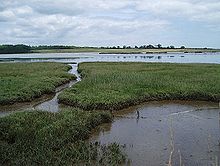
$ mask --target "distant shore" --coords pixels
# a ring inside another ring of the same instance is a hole
[[[72,49],[48,49],[36,50],[32,50],[33,53],[78,53],[95,52],[101,54],[145,54],[164,53],[173,53],[177,52],[184,53],[211,53],[220,52],[220,49],[212,49],[194,48],[176,49],[132,49],[134,48],[128,49],[111,49],[93,48],[76,48]]]
[[[56,45],[52,46],[32,46],[20,44],[16,45],[0,45],[0,54],[9,54],[38,53],[86,53],[93,52],[101,54],[144,54],[165,53],[211,53],[220,52],[220,49],[206,48],[207,47],[201,48],[187,48],[183,46],[179,47],[179,48],[172,46],[166,47],[162,47],[161,45],[155,46],[151,45],[145,46],[147,45],[141,46],[134,46],[136,47],[127,46],[119,47],[121,46],[113,47],[86,47],[68,46],[64,46],[60,45],[60,46]]]

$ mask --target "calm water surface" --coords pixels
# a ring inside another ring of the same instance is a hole
[[[172,102],[151,102],[135,107],[121,111],[117,114],[115,114],[114,123],[103,125],[94,133],[90,139],[91,142],[99,142],[102,144],[108,144],[116,142],[124,146],[125,151],[131,161],[129,165],[145,166],[143,165],[156,166],[162,166],[169,165],[177,166],[181,165],[190,166],[218,166],[220,163],[220,118],[218,104],[201,102],[185,102],[176,101]],[[140,118],[137,118],[136,110],[140,112]]]

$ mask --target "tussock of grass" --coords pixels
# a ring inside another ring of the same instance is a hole
[[[102,164],[106,163],[110,165],[115,165],[121,162],[125,159],[125,156],[121,153],[119,145],[113,144],[107,146],[101,145],[98,143],[89,143],[84,140],[88,137],[92,129],[105,122],[111,122],[112,118],[110,113],[106,112],[85,112],[78,110],[66,110],[59,113],[53,113],[37,111],[35,112],[26,112],[16,113],[0,119],[0,165],[73,165],[77,163],[80,164],[98,163]]]
[[[13,103],[18,102],[30,101],[37,97],[39,97],[44,94],[54,93],[56,87],[65,83],[76,77],[66,72],[72,67],[70,66],[58,63],[5,63],[0,65],[0,103],[1,105],[5,104],[9,104]]]
[[[83,77],[82,81],[71,88],[66,90],[58,97],[60,102],[87,110],[95,109],[116,110],[124,108],[128,106],[137,104],[141,102],[152,100],[195,100],[218,101],[220,100],[220,65],[208,64],[180,64],[158,63],[83,63],[79,65],[79,70]]]

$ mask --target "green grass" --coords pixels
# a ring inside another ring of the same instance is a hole
[[[17,102],[31,101],[35,98],[39,97],[44,94],[54,93],[56,87],[62,84],[66,83],[72,79],[77,78],[67,72],[71,68],[70,66],[58,63],[1,63],[0,66],[0,105],[9,104]]]
[[[117,165],[125,160],[125,156],[121,151],[121,147],[115,143],[108,145],[101,145],[98,143],[90,143],[86,140],[89,136],[92,129],[103,123],[107,123],[112,121],[112,115],[108,112],[87,112],[74,109],[75,110],[64,110],[58,113],[53,113],[37,111],[33,112],[23,112],[12,114],[6,117],[0,118],[0,165],[81,165],[99,165]]]
[[[83,77],[82,81],[78,83],[69,89],[64,90],[58,97],[60,102],[69,105],[75,106],[87,110],[97,109],[112,110],[117,110],[146,101],[155,100],[195,100],[216,101],[220,101],[220,65],[208,64],[180,64],[158,63],[83,63],[79,65],[79,70]]]
[[[198,49],[191,48],[181,49],[110,49],[92,48],[77,48],[73,49],[52,49],[36,50],[32,50],[33,52],[40,53],[77,53],[90,52],[107,53],[123,53],[127,54],[134,53],[155,53],[172,52],[186,52],[190,53],[199,52],[220,52],[220,49]]]

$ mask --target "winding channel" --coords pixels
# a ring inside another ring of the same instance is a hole
[[[54,95],[44,95],[41,97],[31,102],[17,103],[10,105],[0,106],[0,117],[2,117],[8,115],[12,113],[26,110],[30,111],[39,110],[52,112],[56,112],[60,111],[60,107],[62,107],[62,105],[58,103],[58,96],[63,90],[72,86],[81,80],[80,76],[77,70],[78,66],[77,62],[76,64],[68,64],[73,68],[71,69],[70,69],[69,73],[73,74],[77,77],[76,80],[71,81],[68,83],[60,86],[56,88],[55,93]]]
[[[125,165],[140,165],[161,166],[165,165],[172,166],[199,166],[205,166],[209,165],[220,166],[220,109],[218,103],[194,101],[155,101],[145,103],[119,111],[114,113],[114,121],[109,124],[103,124],[92,134],[88,141],[95,142],[102,144],[109,144],[115,142],[121,144],[129,159]],[[66,58],[56,58],[64,54],[47,57],[49,59],[36,59],[45,55],[32,55],[32,59],[25,59],[25,62],[41,62],[48,61],[63,62],[73,66],[69,73],[77,75],[77,80],[56,88],[56,94],[52,96],[45,96],[33,102],[0,107],[0,116],[5,116],[16,111],[40,109],[46,111],[57,112],[65,106],[58,104],[57,96],[65,89],[72,86],[81,80],[77,68],[79,63],[84,62],[161,62],[184,63],[215,63],[220,64],[220,54],[208,55],[187,55],[179,54],[149,55],[145,56],[141,55],[101,55],[90,53],[92,54],[75,54],[73,55],[65,54]],[[19,59],[11,57],[7,60],[14,62],[24,62],[25,55]],[[137,117],[137,110],[140,114],[140,118]],[[85,58],[76,58],[80,56]]]

